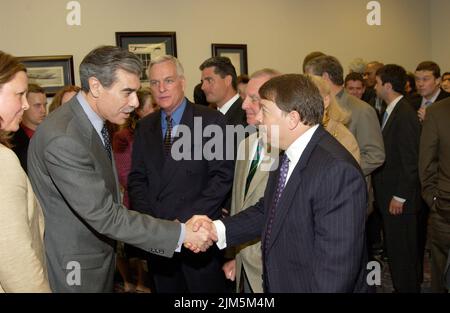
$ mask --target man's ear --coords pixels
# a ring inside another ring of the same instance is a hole
[[[104,88],[103,87],[99,80],[95,77],[90,77],[88,80],[90,93],[91,93],[94,98],[98,98],[102,88]]]
[[[230,86],[231,86],[232,82],[232,76],[230,75],[226,75],[225,78],[225,82],[227,87]]]
[[[293,111],[289,112],[287,117],[288,119],[288,126],[290,130],[296,129],[295,128],[299,125],[297,124],[301,123],[301,119],[300,114],[296,111]]]

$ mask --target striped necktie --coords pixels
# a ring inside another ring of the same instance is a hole
[[[259,162],[261,155],[261,146],[259,142],[258,142],[255,155],[254,156],[250,166],[249,172],[247,176],[245,188],[244,198],[246,196],[251,182],[255,174],[258,167]]]
[[[172,145],[172,133],[173,121],[171,117],[172,116],[166,115],[166,119],[167,125],[165,134],[164,139],[164,150],[166,157],[170,153]]]

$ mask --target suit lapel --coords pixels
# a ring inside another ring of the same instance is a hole
[[[274,243],[281,229],[285,219],[290,209],[301,209],[296,206],[292,207],[292,203],[295,196],[302,196],[298,194],[298,188],[302,180],[302,174],[308,163],[311,155],[320,140],[326,131],[320,125],[303,152],[286,185],[284,189],[278,204],[273,222],[272,232],[268,248],[269,250]]]
[[[387,134],[389,131],[395,119],[400,106],[404,100],[404,98],[402,98],[395,106],[394,110],[392,111],[387,120],[385,125],[382,130],[383,135]]]
[[[89,120],[81,105],[75,96],[73,101],[69,104],[74,114],[78,119],[78,124],[82,129],[81,133],[89,143],[90,149],[95,157],[96,161],[99,162],[102,169],[101,174],[105,180],[106,185],[110,188],[111,192],[116,199],[115,200],[119,200],[118,194],[119,190],[118,191],[117,175],[113,167],[114,161],[109,159],[108,154],[98,134]]]

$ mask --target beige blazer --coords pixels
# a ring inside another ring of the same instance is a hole
[[[273,149],[270,154],[264,150],[265,157],[261,162],[251,182],[246,196],[244,197],[246,181],[257,140],[257,133],[254,133],[241,142],[238,149],[238,155],[235,167],[235,174],[232,192],[231,215],[234,215],[256,203],[264,194],[270,171],[266,169],[273,168],[273,164],[270,160],[278,159],[278,150]],[[236,257],[236,282],[237,292],[239,288],[241,269],[243,265],[252,289],[256,293],[263,293],[261,244],[259,240],[247,244],[243,246],[238,247]]]
[[[327,124],[326,129],[329,133],[335,137],[352,155],[359,164],[361,164],[360,152],[357,141],[353,135],[346,126],[339,122],[330,119]]]
[[[0,292],[50,292],[45,261],[43,241],[44,231],[44,221],[41,207],[37,201],[27,176],[23,170],[17,157],[13,151],[0,144]]]

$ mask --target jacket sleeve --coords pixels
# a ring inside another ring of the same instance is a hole
[[[33,203],[28,203],[29,193],[32,193],[31,187],[27,181],[26,175],[22,169],[17,158],[13,152],[1,147],[0,165],[1,163],[0,178],[1,189],[0,196],[0,287],[6,292],[50,292],[50,288],[46,275],[45,265],[42,260],[37,254],[32,240],[42,240],[39,234],[33,232],[38,229],[31,229],[28,215],[29,205],[34,205],[39,209],[36,199],[33,199]]]
[[[437,189],[438,159],[439,136],[434,116],[431,114],[431,110],[429,110],[424,121],[420,139],[419,162],[419,175],[422,186],[422,194],[424,199],[429,207],[432,207]]]

